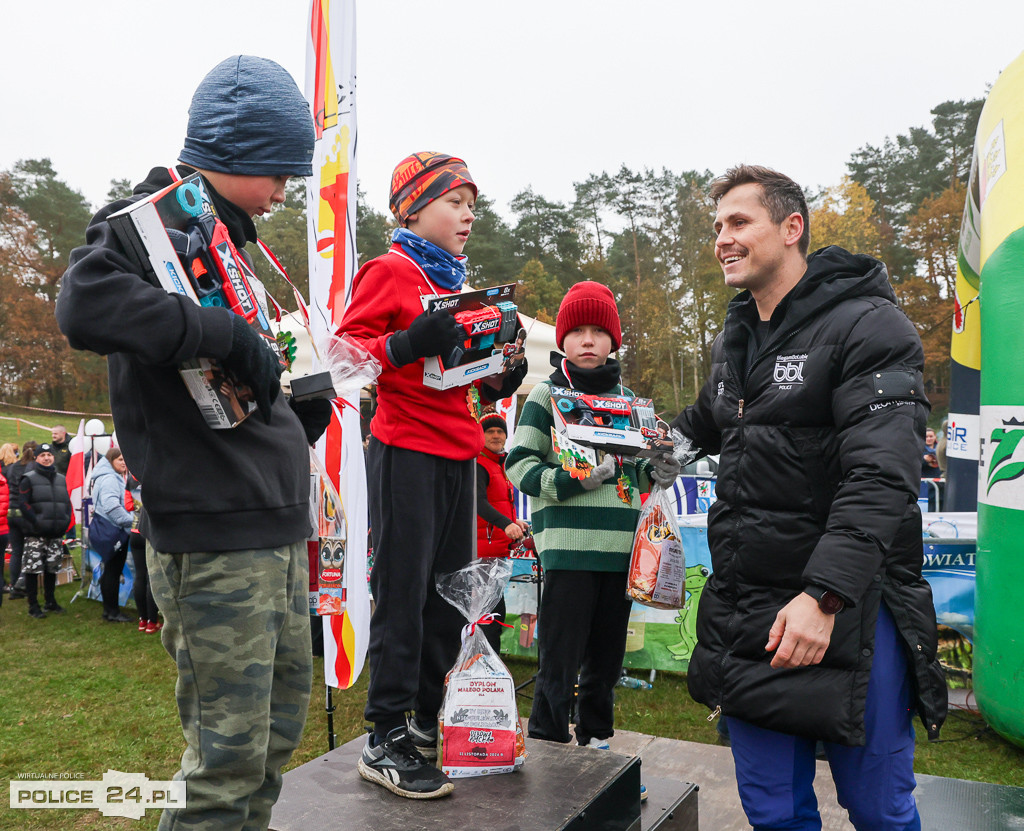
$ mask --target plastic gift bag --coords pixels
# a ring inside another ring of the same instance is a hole
[[[685,558],[673,499],[667,490],[655,484],[641,512],[633,543],[627,578],[627,597],[643,605],[655,608],[673,610],[682,608],[685,596]],[[671,452],[682,465],[690,462],[696,455],[690,442],[677,430],[672,430],[673,447]]]
[[[469,622],[463,629],[461,647],[456,662],[446,677],[443,703],[439,719],[440,759],[442,771],[450,777],[457,778],[511,772],[523,764],[526,757],[525,741],[517,710],[514,684],[511,674],[487,641],[481,626],[493,621],[492,610],[499,600],[512,573],[512,564],[507,558],[488,558],[475,561],[457,572],[438,576],[436,583],[439,594],[458,609]]]
[[[319,355],[324,366],[330,373],[335,390],[339,396],[345,396],[375,382],[380,374],[382,369],[379,361],[358,343],[346,334],[328,336],[321,344]]]

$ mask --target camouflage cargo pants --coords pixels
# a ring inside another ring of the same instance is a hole
[[[281,787],[281,769],[301,740],[310,695],[312,666],[308,606],[308,560],[305,540],[286,547],[214,553],[164,554],[147,545],[147,559],[154,598],[166,618],[161,641],[178,666],[176,695],[186,746],[176,778],[187,783],[185,808],[162,813],[160,831],[192,829],[266,829]]]

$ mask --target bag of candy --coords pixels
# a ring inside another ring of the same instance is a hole
[[[665,487],[655,484],[641,512],[633,543],[627,581],[627,596],[640,604],[656,608],[673,610],[682,608],[685,595],[685,555],[682,545],[673,499]],[[672,430],[671,449],[664,450],[677,459],[682,466],[697,456],[691,444],[678,430]]]
[[[465,568],[453,573],[439,576],[436,583],[439,594],[458,609],[468,621],[462,632],[462,641],[458,658],[446,678],[442,709],[439,715],[440,760],[442,772],[453,778],[512,772],[524,763],[526,756],[525,741],[517,710],[514,684],[511,674],[487,641],[481,626],[494,623],[491,611],[501,597],[512,571],[511,561],[504,558],[488,558],[475,561]]]

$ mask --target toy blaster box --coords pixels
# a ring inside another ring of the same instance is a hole
[[[182,295],[199,305],[224,307],[245,318],[285,367],[288,363],[282,356],[268,319],[265,289],[230,239],[227,228],[217,215],[199,174],[194,174],[109,216],[108,221],[129,258],[149,281],[170,293]],[[225,374],[214,359],[200,358],[183,363],[179,368],[181,376],[209,426],[218,429],[233,428],[255,409],[251,391]]]
[[[429,387],[442,390],[457,386],[467,385],[477,380],[504,372],[524,359],[526,333],[521,323],[514,300],[515,284],[507,284],[491,288],[450,295],[421,297],[424,309],[429,312],[444,310],[451,311],[466,338],[447,355],[425,358],[423,384]]]
[[[660,429],[652,399],[605,395],[587,394],[575,389],[553,386],[551,390],[552,410],[557,433],[571,442],[610,453],[634,456],[654,456],[666,446],[671,447],[671,441],[663,437],[663,430],[667,436],[667,424]]]

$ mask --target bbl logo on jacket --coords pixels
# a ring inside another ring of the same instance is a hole
[[[804,384],[803,371],[804,363],[808,356],[806,353],[787,355],[777,355],[775,364],[773,378],[774,384],[781,390],[791,389],[795,385],[800,385]]]

